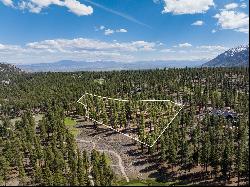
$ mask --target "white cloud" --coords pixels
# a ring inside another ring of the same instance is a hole
[[[170,53],[177,52],[171,49],[167,48],[165,49],[161,49],[160,52],[163,53]]]
[[[69,11],[79,16],[87,15],[91,15],[93,12],[93,8],[91,6],[87,6],[83,4],[82,5],[79,1],[75,0],[65,0],[64,5],[66,7],[70,10]]]
[[[29,0],[29,2],[34,4],[35,5],[39,6],[40,7],[47,7],[51,5],[51,4],[58,5],[62,6],[63,4],[64,3],[60,0]]]
[[[15,45],[6,45],[0,44],[0,52],[6,52],[6,53],[10,51],[20,51],[23,49],[19,46]]]
[[[5,6],[9,6],[12,7],[13,5],[13,1],[11,0],[0,0]]]
[[[119,29],[115,31],[117,32],[120,33],[118,32],[122,33],[126,33],[129,32],[125,29]]]
[[[248,34],[249,32],[249,28],[240,28],[235,30],[238,32],[240,32]]]
[[[245,3],[243,3],[239,6],[242,8],[247,8],[247,4]]]
[[[189,60],[187,61],[194,60],[203,60],[207,61],[210,60],[223,52],[228,49],[227,47],[219,45],[202,45],[200,46],[192,46],[185,48],[181,48],[177,46],[174,46],[174,48],[168,48],[158,49],[157,51],[159,52],[156,57],[153,58],[156,60],[181,60]],[[152,55],[150,52],[149,55]]]
[[[157,44],[153,42],[140,41],[122,42],[105,42],[103,41],[85,38],[77,38],[72,40],[64,39],[46,40],[38,42],[27,43],[25,46],[21,46],[9,45],[0,44],[0,53],[1,59],[9,63],[36,63],[51,62],[66,59],[76,60],[97,61],[121,61],[126,62],[135,60],[136,54],[147,52],[152,52],[156,50]]]
[[[178,47],[182,48],[187,47],[192,47],[192,44],[188,43],[180,43],[182,44],[178,44],[178,46],[174,46],[174,47]]]
[[[218,32],[214,29],[210,32],[214,33]]]
[[[139,41],[119,43],[120,42],[105,42],[98,40],[83,38],[77,38],[72,40],[62,39],[50,40],[46,40],[39,42],[35,42],[26,44],[26,47],[34,49],[39,49],[41,50],[46,49],[50,49],[62,52],[69,51],[79,51],[84,50],[95,51],[113,51],[128,52],[145,51],[152,50],[156,47],[156,43],[152,42]]]
[[[200,49],[205,49],[211,51],[224,51],[228,49],[228,48],[223,46],[217,45],[218,46],[214,45],[201,45],[203,46],[198,46],[195,48]]]
[[[222,10],[222,11],[214,16],[214,18],[218,19],[218,25],[223,29],[229,29],[234,30],[238,32],[250,33],[249,32],[249,16],[246,14],[242,12],[230,11]]]
[[[236,3],[232,3],[228,4],[224,6],[226,10],[229,10],[237,8],[239,5]]]
[[[15,7],[22,10],[27,10],[33,13],[39,13],[44,9],[50,6],[51,5],[55,5],[68,8],[68,11],[73,13],[79,16],[91,15],[93,13],[93,9],[91,6],[87,6],[84,4],[80,3],[80,1],[76,0],[25,0],[27,1],[21,0],[19,0],[15,2],[17,5]],[[4,5],[14,7],[14,4],[12,0],[0,0],[2,1]]]
[[[103,30],[105,29],[105,26],[101,25],[103,26],[99,26],[101,27],[98,29]]]
[[[115,31],[111,29],[106,29],[104,32],[105,35],[110,35],[115,33]]]
[[[203,21],[199,20],[191,24],[194,26],[201,26],[205,23]]]
[[[155,46],[156,48],[157,44],[153,42],[137,41],[133,42],[132,41],[131,46],[134,47],[139,48],[136,50],[143,51],[154,51],[156,50]]]
[[[164,0],[165,6],[163,11],[161,12],[164,13],[172,13],[177,15],[184,14],[191,14],[204,13],[210,9],[210,7],[214,6],[215,5],[213,0]]]
[[[204,45],[200,46],[180,45],[181,46],[190,46],[188,47],[166,48],[159,42],[138,41],[122,42],[117,41],[107,42],[104,41],[86,38],[76,38],[74,39],[63,39],[45,40],[37,42],[28,43],[23,46],[15,45],[10,45],[0,44],[0,52],[1,60],[10,63],[26,64],[39,63],[44,63],[53,62],[66,59],[80,61],[108,61],[127,62],[161,60],[198,60],[211,59],[227,49],[223,46]]]
[[[94,29],[96,31],[101,31],[105,29],[105,26],[102,25],[97,27],[95,25]]]
[[[114,30],[106,27],[102,25],[103,26],[101,26],[97,28],[95,26],[95,31],[104,31],[104,35],[109,36],[107,35],[111,35],[115,33],[127,33],[128,32],[126,28],[125,30],[124,28]]]

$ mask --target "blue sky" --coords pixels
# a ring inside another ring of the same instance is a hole
[[[233,47],[243,44],[248,44],[249,40],[249,0],[25,0],[0,0],[0,61],[23,64],[53,62],[60,60],[105,61],[111,60],[124,62],[162,60],[208,60],[231,47]]]

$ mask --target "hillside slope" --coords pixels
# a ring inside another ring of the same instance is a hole
[[[18,75],[22,74],[23,73],[25,72],[13,65],[2,63],[0,63],[0,84],[10,84],[12,79]]]

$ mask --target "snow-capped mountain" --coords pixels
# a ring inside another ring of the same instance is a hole
[[[244,66],[249,66],[249,44],[245,46],[239,46],[235,48],[232,48],[225,52],[221,54],[212,60],[202,65],[205,67],[225,67]]]

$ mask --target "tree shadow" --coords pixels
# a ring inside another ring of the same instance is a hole
[[[138,166],[147,164],[148,163],[147,159],[143,159],[145,160],[140,160],[133,163],[134,166]]]
[[[88,124],[76,123],[78,124],[74,127],[79,128],[93,129],[93,127],[94,129],[93,124]]]
[[[187,171],[187,169],[190,173],[190,170],[195,166],[191,164],[185,164],[187,165],[182,165],[180,169],[183,170]]]
[[[103,129],[98,128],[95,130],[97,131],[87,135],[92,137],[102,134],[104,134],[110,131],[110,129],[105,129],[101,128]]]
[[[157,171],[150,174],[149,175],[149,176],[147,177],[156,179],[157,182],[169,182],[174,181],[172,182],[176,181],[177,178],[175,172],[169,171],[170,170],[170,166],[168,167],[163,167],[165,166],[161,167],[157,170]]]
[[[134,143],[129,143],[122,145],[128,147],[136,146],[136,142],[132,142]]]
[[[131,149],[126,152],[129,156],[132,156],[137,157],[142,155],[142,154],[138,149],[134,149],[134,150]],[[125,144],[125,146],[126,146],[126,145]]]
[[[80,118],[75,118],[77,119],[73,118],[74,119],[77,120],[78,123],[85,123],[88,122],[84,119]]]
[[[105,134],[106,137],[111,136],[119,133],[114,130],[110,129],[108,130],[112,132],[110,132]]]
[[[151,165],[144,168],[145,169],[140,170],[141,173],[145,173],[153,171],[158,170],[158,169],[160,165],[161,164],[158,163]]]
[[[84,120],[82,118],[84,117],[77,115],[69,115],[75,120]]]
[[[156,154],[151,154],[147,156],[147,159],[148,163],[157,163],[155,162],[160,163],[160,159],[158,158],[159,154],[160,153],[154,153]]]

